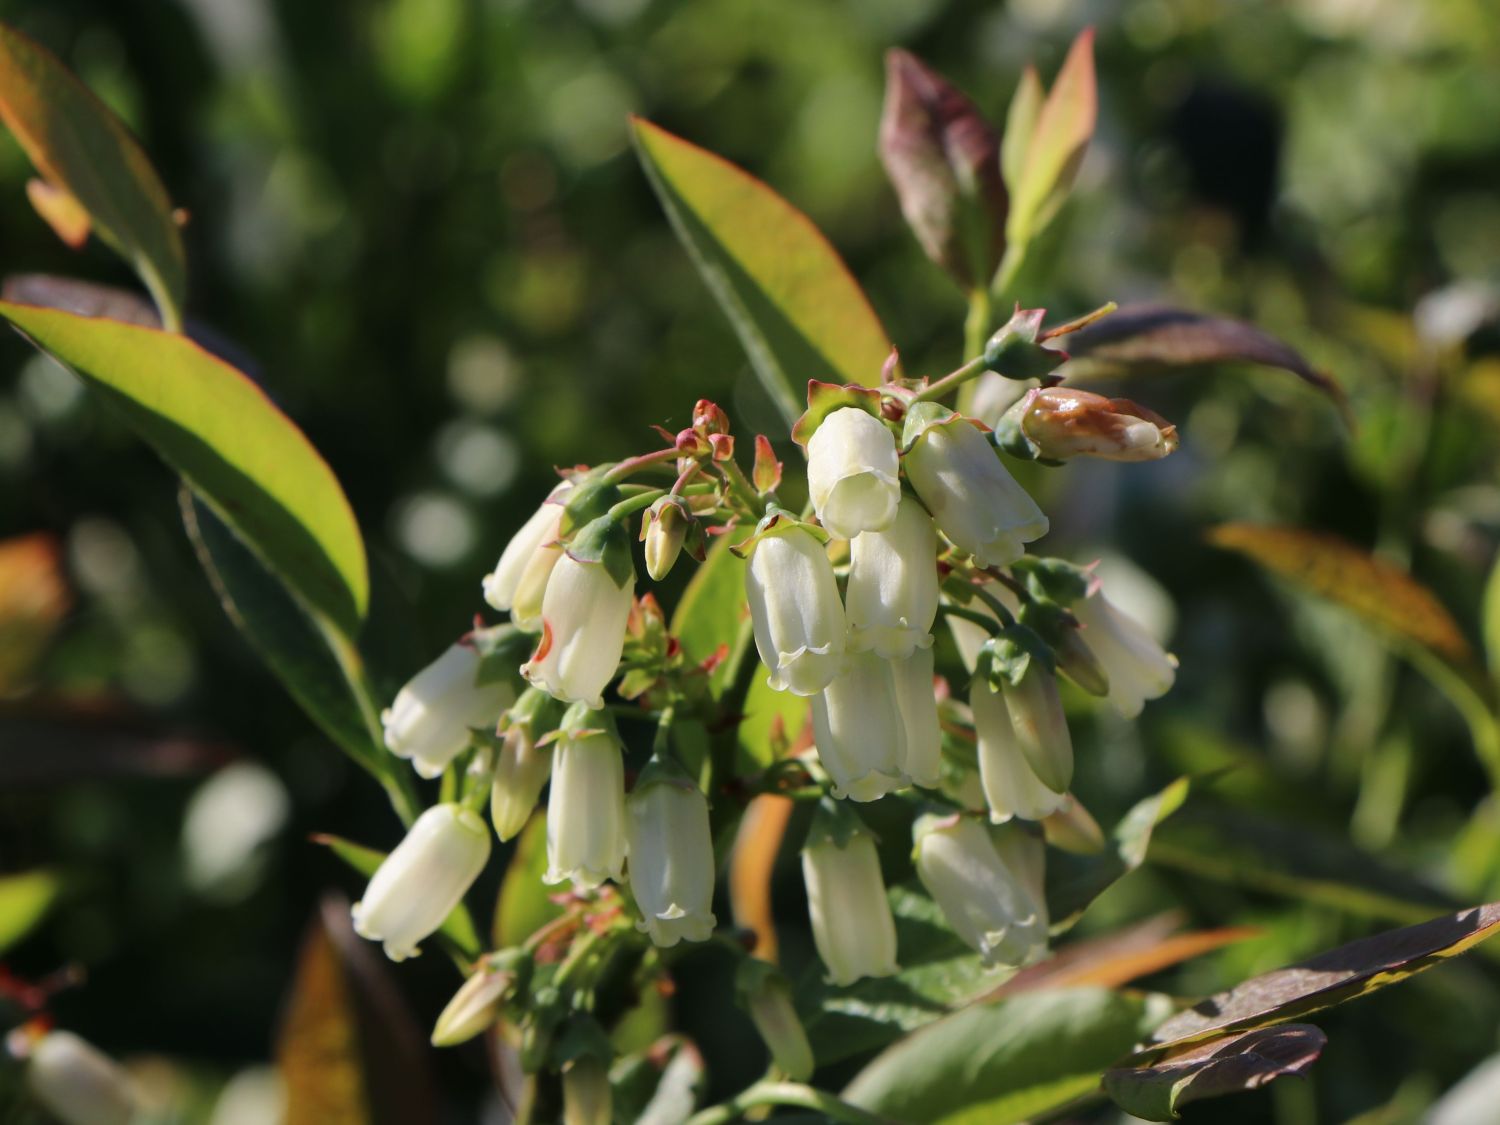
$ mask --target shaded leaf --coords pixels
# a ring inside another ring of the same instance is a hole
[[[276,1058],[285,1090],[286,1125],[421,1125],[437,1121],[434,1083],[428,1068],[426,1042],[391,982],[384,962],[350,928],[348,903],[332,897],[324,901],[304,942],[276,1045]]]
[[[167,193],[142,149],[117,117],[69,72],[55,56],[5,24],[0,24],[0,116],[52,190],[69,195],[89,218],[98,235],[130,263],[150,291],[168,326],[180,326],[185,297],[186,271],[182,243]],[[44,215],[55,228],[56,207]]]
[[[356,631],[368,600],[368,582],[363,543],[351,509],[331,469],[300,431],[247,377],[184,337],[143,327],[0,301],[0,316],[101,393],[133,427],[306,603],[350,636]]]
[[[862,1108],[903,1121],[930,1123],[981,1122],[996,1125],[1029,1120],[1096,1089],[1103,1070],[1131,1049],[1148,1017],[1146,1000],[1103,989],[1087,988],[1031,993],[965,1009],[939,1021],[887,1049],[870,1062],[843,1091],[843,1098]]]
[[[761,182],[726,161],[636,117],[631,125],[639,157],[678,235],[734,327],[760,379],[789,425],[801,414],[806,383],[811,380],[877,385],[892,345],[866,297],[835,250],[808,218]]]
[[[879,138],[880,155],[906,219],[930,259],[948,271],[964,288],[987,285],[1004,252],[1007,193],[1001,177],[998,136],[969,97],[907,51],[893,48],[886,54],[886,89]]]
[[[61,880],[55,873],[45,870],[34,870],[22,873],[0,876],[0,954],[4,953],[33,930],[44,918],[55,902],[62,888]]]
[[[31,669],[67,612],[71,603],[71,595],[62,570],[61,548],[57,538],[45,532],[0,540],[0,697],[14,690]]]
[[[1159,824],[1179,809],[1189,794],[1191,783],[1188,778],[1179,778],[1158,793],[1141,801],[1124,815],[1112,834],[1110,849],[1098,854],[1074,854],[1059,852],[1049,857],[1046,875],[1046,895],[1054,934],[1070,928],[1096,898],[1121,878],[1141,865],[1145,860],[1152,833]]]
[[[1493,903],[1355,941],[1295,965],[1252,978],[1169,1019],[1155,1030],[1140,1061],[1153,1061],[1180,1048],[1238,1032],[1280,1024],[1378,990],[1422,972],[1494,935],[1500,924],[1500,903]]]
[[[702,1054],[690,1040],[677,1035],[663,1037],[645,1049],[620,1058],[611,1068],[610,1079],[614,1091],[613,1108],[616,1120],[630,1121],[637,1125],[679,1125],[692,1115],[705,1084],[706,1074]]]
[[[1323,391],[1343,406],[1343,391],[1329,375],[1314,368],[1296,349],[1244,321],[1165,306],[1141,304],[1123,306],[1112,314],[1070,335],[1067,347],[1071,361],[1067,371],[1102,369],[1121,372],[1230,363],[1248,363],[1284,369]]]
[[[731,547],[743,537],[726,535],[717,538],[689,581],[671,619],[670,631],[679,641],[688,660],[700,663],[713,657],[721,644],[729,641],[732,655],[741,652],[749,642],[750,624],[745,598],[745,572],[747,563],[732,552]],[[724,691],[733,675],[736,659],[730,657],[719,664],[710,680],[711,693],[716,697]]]
[[[1114,1102],[1133,1116],[1161,1122],[1175,1118],[1183,1106],[1194,1101],[1257,1089],[1282,1076],[1303,1074],[1317,1060],[1328,1040],[1319,1028],[1304,1024],[1290,1024],[1208,1042],[1186,1053],[1148,1067],[1111,1069],[1104,1074],[1104,1089]]]
[[[492,939],[496,949],[519,945],[543,926],[562,915],[564,908],[551,901],[551,892],[542,879],[546,866],[546,816],[540,812],[529,821],[516,841],[515,849],[507,866],[496,905],[492,926]]]
[[[33,178],[26,183],[26,194],[33,208],[61,240],[72,249],[79,250],[85,245],[92,226],[88,213],[71,193],[44,180]]]
[[[1482,603],[1482,635],[1491,677],[1500,684],[1500,558],[1496,559],[1487,581]]]
[[[236,757],[233,747],[188,733],[163,730],[158,719],[110,704],[83,706],[72,702],[54,704],[44,703],[0,710],[0,786],[46,785],[134,776],[173,777],[210,772]]]
[[[1229,523],[1214,528],[1207,537],[1212,544],[1245,555],[1263,567],[1299,587],[1348,608],[1370,624],[1398,640],[1423,647],[1451,665],[1461,667],[1472,662],[1470,647],[1452,616],[1431,591],[1405,571],[1336,536],[1323,532],[1291,527]]]
[[[791,798],[772,794],[760,794],[749,803],[739,824],[729,865],[728,887],[734,925],[754,933],[756,940],[751,955],[773,963],[777,960],[778,946],[771,892],[771,880],[775,865],[795,803]]]
[[[135,292],[117,287],[47,274],[18,274],[5,277],[3,288],[3,299],[17,304],[55,309],[86,317],[97,317],[150,328],[160,328],[161,318],[150,302]]]

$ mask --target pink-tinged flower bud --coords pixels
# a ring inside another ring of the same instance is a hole
[[[1133,718],[1139,715],[1146,701],[1158,698],[1170,689],[1175,679],[1176,658],[1167,653],[1143,625],[1120,611],[1096,588],[1089,596],[1074,603],[1071,608],[1082,627],[1082,639],[1103,667],[1108,680],[1108,700],[1123,717]]]
[[[808,441],[808,483],[815,511],[824,528],[835,538],[852,539],[861,532],[885,530],[893,522],[900,499],[899,462],[894,434],[877,418],[856,407],[842,407],[826,416]]]
[[[945,536],[983,567],[1009,565],[1024,554],[1024,545],[1047,534],[1048,519],[1006,469],[983,433],[959,414],[944,417],[924,408],[935,404],[922,403],[908,413],[908,448],[904,460],[909,481]]]
[[[686,501],[682,497],[664,496],[651,506],[645,518],[641,536],[645,543],[644,556],[648,573],[653,580],[660,581],[669,573],[680,553],[694,519]]]
[[[386,747],[396,756],[411,760],[416,773],[423,778],[438,778],[453,759],[470,744],[471,728],[492,728],[504,710],[514,701],[514,691],[504,681],[476,684],[481,660],[479,652],[471,645],[460,643],[450,646],[437,660],[427,666],[399,691],[391,707],[383,711],[381,717]]]
[[[126,1071],[88,1042],[70,1031],[55,1030],[48,1033],[31,1047],[26,1076],[28,1086],[35,1099],[64,1125],[128,1125],[136,1117],[138,1098],[133,1082]]]
[[[1045,953],[1048,935],[1045,907],[1035,898],[1026,872],[1012,870],[996,848],[991,829],[968,817],[952,816],[943,818],[924,816],[913,827],[915,865],[920,879],[960,938],[979,953],[985,966],[1021,967]]]
[[[585,1055],[572,1060],[563,1067],[562,1076],[563,1108],[563,1125],[610,1125],[613,1120],[612,1091],[607,1067],[604,1061],[592,1055]]]
[[[746,576],[746,592],[759,656],[769,671],[770,687],[809,697],[823,690],[839,671],[845,648],[846,620],[832,566],[821,543],[806,529],[789,522],[770,528],[754,546]]]
[[[1040,820],[1065,804],[1066,793],[1051,791],[1039,778],[1028,762],[1018,743],[1005,698],[982,678],[976,678],[970,693],[970,702],[976,730],[981,783],[993,823],[1002,823],[1016,816],[1029,820]]]
[[[352,907],[353,927],[360,936],[383,942],[386,955],[396,962],[418,954],[417,945],[440,927],[481,872],[490,853],[490,832],[479,815],[456,804],[440,804],[426,810],[413,824],[399,845],[384,859],[370,881],[363,898]]]
[[[550,885],[569,880],[578,888],[592,888],[609,879],[620,882],[628,849],[624,792],[623,749],[608,714],[572,707],[553,749],[554,761],[547,815],[547,868],[543,880]]]
[[[662,768],[655,762],[640,777],[627,802],[630,887],[643,916],[636,928],[649,934],[654,945],[671,948],[681,940],[702,941],[709,939],[717,921],[711,909],[714,883],[714,855],[706,797],[680,769]],[[652,774],[653,765],[662,772]]]
[[[562,548],[557,544],[567,491],[572,487],[566,482],[554,489],[543,504],[527,521],[506,546],[493,572],[484,577],[482,584],[484,600],[495,609],[510,612],[513,624],[532,632],[539,628],[543,596],[551,571],[562,555]]]
[[[439,1015],[431,1036],[432,1045],[438,1047],[456,1046],[486,1031],[497,1019],[503,998],[516,986],[517,974],[513,969],[495,967],[484,961],[465,981]]]
[[[756,979],[744,989],[743,1001],[758,1032],[771,1054],[774,1065],[793,1081],[806,1082],[815,1070],[815,1058],[804,1027],[795,1010],[787,981],[776,969],[762,962],[747,961],[746,965]]]
[[[542,636],[535,654],[521,669],[525,678],[564,702],[582,702],[595,709],[603,705],[602,694],[618,668],[623,650],[627,623],[633,599],[634,571],[611,565],[608,560],[581,561],[569,550],[553,569],[544,598]],[[625,568],[631,567],[626,546]]]
[[[883,531],[866,531],[853,539],[850,546],[851,559],[846,601],[849,634],[846,646],[853,651],[871,650],[884,657],[895,659],[910,655],[915,649],[930,647],[939,598],[939,586],[936,563],[937,537],[933,523],[919,503],[909,497],[903,497],[892,525]]]
[[[1010,715],[1017,745],[1035,774],[1051,790],[1064,793],[1071,783],[1074,757],[1070,734],[1060,699],[1055,675],[1034,660],[1018,684],[1004,683],[1002,689]]]
[[[834,984],[847,985],[863,977],[889,976],[897,972],[895,928],[873,839],[862,829],[843,833],[819,833],[817,819],[801,856],[815,946]]]
[[[491,817],[499,838],[504,842],[518,835],[531,817],[551,773],[553,755],[549,747],[538,747],[537,742],[553,730],[560,717],[560,705],[540,689],[530,688],[503,719],[504,738],[494,768],[491,798]]]
[[[1154,412],[1127,399],[1112,399],[1087,391],[1062,386],[1033,390],[1015,409],[1019,416],[1019,428],[1042,459],[1065,460],[1077,456],[1089,456],[1113,461],[1134,462],[1161,459],[1175,450],[1178,443],[1176,428]]]
[[[890,662],[894,692],[903,730],[903,752],[900,762],[901,770],[910,783],[926,788],[937,788],[941,775],[941,733],[934,682],[934,658],[932,649],[915,650],[910,656]]]
[[[844,669],[812,703],[813,730],[819,761],[832,779],[834,795],[862,802],[875,800],[907,784],[902,765],[906,755],[904,723],[898,707],[890,663],[872,652],[848,653]]]

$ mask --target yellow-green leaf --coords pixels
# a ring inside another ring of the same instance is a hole
[[[308,607],[351,636],[357,629],[368,602],[368,583],[364,546],[352,509],[331,469],[299,429],[246,376],[182,336],[134,325],[1,301],[0,314],[32,342],[79,375],[117,409],[126,422],[223,518]]]
[[[1020,185],[1026,154],[1042,105],[1044,94],[1036,68],[1028,64],[1024,69],[1008,109],[1002,138],[1000,156],[1003,178],[1009,192],[1014,193]]]
[[[66,69],[55,56],[9,26],[0,23],[0,116],[51,189],[70,196],[100,236],[129,262],[153,296],[166,326],[181,326],[186,284],[185,256],[168,194],[143,150],[119,119]],[[55,208],[43,215],[57,230]]]
[[[763,384],[789,424],[801,414],[808,380],[876,386],[891,349],[888,337],[862,291],[835,250],[809,219],[765,184],[726,161],[642,119],[633,120],[633,131],[639,157],[672,223],[705,280],[729,318]]]
[[[731,654],[737,654],[748,640],[749,620],[745,599],[745,571],[748,564],[729,549],[745,535],[717,537],[687,585],[671,620],[671,632],[679,641],[687,658],[694,663],[700,663],[714,656],[720,645],[729,644]],[[736,660],[728,659],[719,663],[710,681],[711,692],[716,696],[722,693],[734,671]]]
[[[55,901],[61,888],[60,879],[53,873],[43,869],[0,877],[0,954],[4,952],[28,934],[45,916]]]

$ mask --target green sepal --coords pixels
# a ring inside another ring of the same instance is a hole
[[[1027,555],[1012,564],[1012,571],[1023,579],[1034,597],[1053,601],[1063,607],[1069,607],[1086,596],[1095,579],[1090,569],[1073,564],[1065,559]]]
[[[1103,667],[1079,634],[1079,628],[1075,620],[1059,603],[1044,595],[1037,595],[1041,585],[1028,583],[1028,589],[1034,596],[1022,605],[1019,619],[1022,624],[1036,631],[1051,649],[1056,667],[1087,693],[1100,698],[1108,695],[1108,677]],[[1045,562],[1061,560],[1038,560]]]
[[[748,1007],[751,998],[771,988],[780,987],[790,992],[790,982],[783,972],[774,964],[755,957],[745,956],[741,961],[734,978],[734,991],[737,1003],[742,1007]]]
[[[984,351],[984,361],[987,369],[1006,378],[1017,380],[1043,379],[1068,359],[1067,353],[1046,347],[1038,341],[1041,334],[1041,322],[1045,309],[1022,310],[1018,306],[1011,319],[987,341]]]
[[[607,710],[598,710],[591,708],[582,700],[569,705],[557,730],[537,741],[539,745],[549,744],[559,739],[580,740],[589,736],[602,734],[610,736],[618,745],[621,741],[614,716]]]
[[[830,843],[842,850],[857,836],[864,835],[874,839],[875,835],[853,809],[852,802],[837,799],[825,794],[819,801],[808,829],[803,850],[822,844]]]
[[[790,434],[795,442],[805,448],[818,427],[830,414],[840,409],[854,407],[884,421],[880,408],[881,394],[879,390],[854,384],[841,385],[809,380],[807,395],[808,409],[799,417]]]
[[[481,656],[474,682],[480,686],[498,682],[507,682],[520,691],[524,683],[520,675],[520,666],[529,656],[535,645],[535,637],[518,629],[510,624],[506,623],[473,630],[466,639]]]
[[[617,586],[623,589],[633,582],[635,575],[629,535],[624,521],[605,515],[597,517],[583,526],[566,546],[566,554],[578,563],[600,563]]]
[[[901,450],[903,454],[910,450],[926,431],[933,426],[948,424],[957,421],[962,421],[963,417],[950,408],[936,402],[925,401],[912,404],[906,412],[901,439]]]
[[[758,523],[753,533],[741,542],[728,549],[739,558],[748,558],[759,540],[769,535],[785,533],[794,529],[800,529],[810,534],[821,544],[825,545],[832,539],[828,532],[818,524],[808,522],[778,504],[772,503],[764,516]]]
[[[534,741],[549,732],[557,730],[563,721],[566,708],[564,704],[539,687],[529,685],[513,705],[502,715],[498,728],[501,733],[513,727],[524,727]]]
[[[1035,661],[1038,666],[1050,672],[1055,670],[1055,658],[1050,648],[1037,632],[1024,624],[1016,623],[1003,629],[982,646],[976,664],[976,675],[983,675],[993,687],[998,688],[1005,682],[1015,687],[1020,684]]]
[[[1001,452],[1021,460],[1039,461],[1045,464],[1055,464],[1039,457],[1039,449],[1023,431],[1019,416],[1013,407],[997,420],[990,439],[992,444]]]
[[[560,524],[560,536],[566,540],[577,530],[582,528],[604,515],[623,498],[616,484],[598,479],[581,481],[565,494],[567,498]]]
[[[651,757],[638,775],[632,788],[632,793],[640,792],[651,785],[662,784],[693,792],[700,792],[696,781],[671,753],[658,750]]]

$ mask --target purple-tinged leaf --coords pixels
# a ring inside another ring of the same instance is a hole
[[[895,48],[886,54],[886,92],[879,137],[880,156],[897,194],[904,215],[927,255],[966,288],[987,285],[1003,254],[1008,200],[999,162],[1000,138],[970,98],[910,53]]]
[[[1252,1031],[1226,1039],[1215,1040],[1152,1066],[1110,1069],[1103,1077],[1104,1090],[1117,1105],[1136,1117],[1156,1121],[1176,1119],[1182,1106],[1192,1102],[1256,1089],[1282,1076],[1303,1074],[1318,1059],[1327,1041],[1323,1031],[1306,1023],[1289,1025]]]

